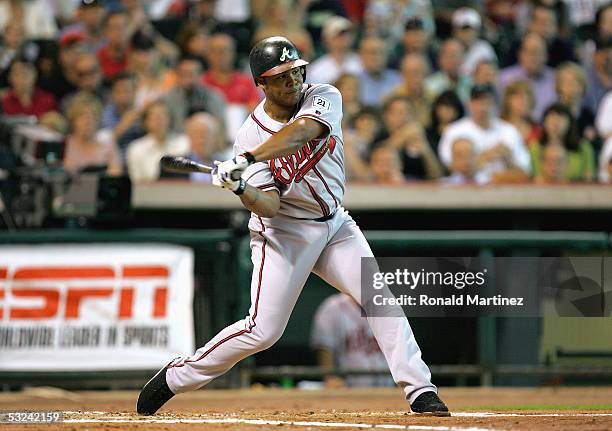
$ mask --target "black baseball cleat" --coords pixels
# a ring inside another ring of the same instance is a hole
[[[432,391],[428,391],[419,395],[411,405],[412,412],[419,414],[433,416],[449,416],[451,415],[445,403],[440,399],[436,393]]]
[[[153,415],[168,401],[175,395],[168,386],[166,382],[167,365],[166,365],[146,383],[140,393],[137,403],[137,412],[142,415]]]

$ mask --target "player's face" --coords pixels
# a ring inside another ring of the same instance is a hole
[[[279,74],[269,77],[263,78],[263,82],[262,87],[267,99],[279,105],[286,107],[291,107],[296,105],[299,100],[303,83],[303,77],[301,67],[296,67]]]

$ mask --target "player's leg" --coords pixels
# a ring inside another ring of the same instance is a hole
[[[325,225],[321,224],[314,229],[301,229],[301,234],[307,234],[303,238],[311,238],[310,242],[297,236],[297,231],[271,234],[252,233],[251,242],[251,255],[254,266],[251,283],[251,306],[247,317],[223,329],[204,346],[200,348],[190,357],[177,358],[165,367],[144,387],[138,400],[137,409],[140,414],[153,414],[175,394],[200,388],[227,371],[243,358],[269,347],[280,338],[303,286],[324,246],[328,231]]]
[[[409,402],[413,404],[419,395],[429,392],[436,392],[436,388],[431,382],[431,373],[421,357],[421,352],[406,317],[368,317],[368,321],[383,353],[388,362],[391,373],[396,383],[402,387]],[[315,265],[313,271],[327,282],[341,291],[353,297],[357,302],[361,304],[361,258],[374,256],[364,236],[354,221],[347,215],[342,214],[339,226]]]
[[[317,244],[301,244],[299,248],[291,246],[291,241],[282,235],[269,236],[265,234],[253,234],[251,245],[254,268],[251,286],[251,306],[248,317],[225,328],[191,357],[177,359],[168,368],[167,381],[170,388],[175,394],[199,388],[227,371],[243,358],[269,347],[280,338],[285,328],[296,301],[307,278],[322,248],[322,241]]]

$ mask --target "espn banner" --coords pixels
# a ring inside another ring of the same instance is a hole
[[[175,357],[193,353],[194,337],[192,309],[193,287],[193,254],[190,248],[170,245],[148,244],[140,245],[88,244],[84,245],[33,245],[0,247],[0,371],[39,371],[133,369],[154,369]]]

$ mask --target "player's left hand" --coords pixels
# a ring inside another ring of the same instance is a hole
[[[249,166],[250,163],[244,155],[237,155],[232,159],[224,161],[219,163],[215,162],[217,166],[217,174],[222,182],[235,181],[240,178],[245,169]]]

